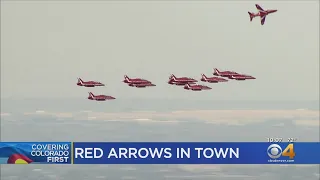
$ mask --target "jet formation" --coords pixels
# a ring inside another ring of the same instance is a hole
[[[216,68],[214,68],[213,76],[208,78],[205,74],[201,74],[200,81],[210,83],[217,83],[228,82],[229,80],[233,80],[242,81],[252,79],[256,79],[254,76],[238,73],[234,71],[220,71]],[[173,74],[171,74],[167,83],[171,85],[182,86],[184,90],[198,91],[207,90],[211,90],[212,88],[208,86],[204,85],[198,84],[198,80],[188,77],[177,77]],[[156,86],[155,84],[148,80],[139,78],[130,78],[126,75],[124,75],[124,80],[122,81],[130,87],[140,88],[144,88]],[[260,5],[256,4],[255,5],[258,11],[257,13],[249,12],[248,13],[250,17],[250,22],[256,17],[260,17],[260,21],[261,25],[265,25],[266,16],[270,14],[279,11],[274,9],[264,10]],[[84,87],[93,87],[106,86],[102,83],[97,81],[84,81],[79,77],[76,85]],[[116,99],[115,97],[104,95],[95,95],[91,92],[89,92],[89,100],[101,101],[112,100]]]
[[[243,74],[232,71],[221,71],[214,67],[213,76],[208,78],[205,74],[201,74],[201,78],[199,80],[203,82],[212,83],[218,83],[227,82],[230,80],[235,80],[242,81],[252,79],[257,79],[250,75]],[[212,88],[206,85],[198,84],[198,80],[190,77],[177,77],[173,74],[171,74],[167,83],[170,85],[181,86],[186,90],[194,91],[211,90]],[[155,84],[148,80],[140,78],[130,78],[126,75],[124,75],[124,79],[122,82],[126,84],[130,87],[140,88],[144,88],[156,86]],[[106,85],[102,83],[97,81],[84,81],[80,78],[78,78],[77,86],[89,87],[104,86]],[[115,97],[106,95],[95,95],[91,92],[89,92],[88,100],[103,101],[112,100],[116,99]]]
[[[233,80],[242,81],[252,79],[256,79],[256,78],[250,75],[242,74],[232,71],[220,71],[216,68],[214,68],[213,76],[208,78],[205,74],[201,74],[201,76],[200,81],[210,83],[215,83],[228,82],[229,80]],[[212,89],[212,88],[205,85],[200,84],[199,85],[197,80],[193,78],[187,77],[176,77],[173,73],[169,78],[168,84],[173,85],[179,86],[183,86],[184,89],[188,90],[197,91],[208,90]]]

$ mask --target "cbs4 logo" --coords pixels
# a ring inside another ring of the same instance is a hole
[[[293,159],[295,156],[294,148],[294,144],[288,144],[286,148],[283,151],[280,145],[276,144],[272,144],[268,147],[267,152],[269,157],[273,159],[276,159],[282,156],[285,157],[290,157],[288,158]]]

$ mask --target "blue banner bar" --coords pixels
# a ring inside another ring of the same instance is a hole
[[[320,164],[320,144],[315,142],[307,143],[280,143],[276,144],[268,143],[260,143],[236,142],[238,143],[206,142],[201,143],[195,142],[184,143],[174,142],[138,142],[134,143],[116,142],[103,143],[91,142],[74,142],[73,164]]]
[[[0,164],[33,164],[37,163],[44,164],[320,164],[320,143],[316,142],[276,143],[267,143],[255,142],[253,143],[243,142],[152,142],[61,142],[0,142]]]

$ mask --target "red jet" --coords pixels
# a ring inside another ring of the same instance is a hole
[[[131,84],[148,84],[152,82],[149,81],[144,79],[136,78],[131,79],[126,75],[124,76],[125,80],[123,80],[124,83]]]
[[[250,17],[250,21],[254,20],[252,19],[259,16],[261,19],[261,25],[264,25],[266,18],[267,15],[278,11],[276,10],[265,10],[260,6],[257,4],[255,4],[256,8],[258,9],[258,13],[254,14],[256,13],[248,12]]]
[[[184,86],[184,89],[189,90],[196,91],[209,90],[213,88],[206,86],[197,84],[191,85],[188,83]]]
[[[89,96],[88,99],[90,100],[103,101],[117,99],[113,97],[112,96],[100,95],[95,95],[91,92],[89,92]]]
[[[181,77],[177,78],[175,75],[171,74],[171,76],[169,78],[168,84],[182,86],[180,85],[185,85],[189,83],[190,84],[194,84],[195,82],[199,82],[198,81],[192,78],[185,77]]]
[[[248,75],[233,75],[230,77],[230,79],[239,80],[255,79],[257,79],[255,77]]]
[[[226,82],[229,80],[223,79],[225,78],[215,77],[206,77],[204,74],[200,74],[202,75],[201,81],[205,82],[214,83],[222,82]]]
[[[102,86],[106,86],[104,84],[99,82],[93,81],[84,81],[80,78],[78,78],[78,79],[77,85],[80,86],[89,87]]]
[[[153,82],[144,79],[136,78],[131,79],[126,75],[124,76],[125,80],[122,81],[132,87],[143,88],[151,86],[157,86],[154,84],[151,83]]]
[[[232,71],[220,71],[216,68],[214,68],[213,76],[214,75],[224,77],[228,77],[228,78],[233,75],[239,75],[239,73]]]

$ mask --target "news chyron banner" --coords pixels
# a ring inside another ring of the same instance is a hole
[[[269,143],[255,142],[251,143],[245,142],[0,142],[0,163],[3,164],[99,164],[320,164],[320,143],[316,142],[273,143]]]

